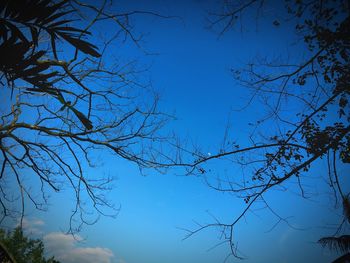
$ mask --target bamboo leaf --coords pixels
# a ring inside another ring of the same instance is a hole
[[[46,19],[47,20],[42,21],[42,24],[46,24],[46,25],[51,23],[55,21],[55,20],[68,14],[73,12],[73,10],[68,10],[70,11],[61,12],[53,15]],[[49,25],[49,26],[53,26],[51,25],[53,24]],[[57,23],[60,22],[59,20]],[[68,21],[70,20],[65,20]]]
[[[57,26],[68,23],[75,21],[77,20],[69,19],[67,19],[65,20],[58,21],[48,25],[49,28],[52,29],[50,28],[54,29],[55,26]]]
[[[86,34],[91,35],[91,33],[90,32],[79,29],[72,27],[68,27],[68,26],[66,27],[57,27],[53,28],[54,30],[63,31],[77,32]]]
[[[35,27],[31,26],[30,29],[32,37],[33,42],[35,46],[38,46],[38,38],[39,34],[37,29]]]
[[[77,117],[81,122],[87,130],[91,130],[93,127],[92,123],[84,114],[77,110],[73,107],[69,107],[75,114]]]
[[[90,55],[94,57],[98,57],[102,56],[94,49],[97,49],[97,47],[92,44],[80,39],[71,37],[70,35],[60,32],[59,35],[68,42],[79,50],[86,54]]]

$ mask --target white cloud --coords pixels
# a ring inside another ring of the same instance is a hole
[[[48,234],[44,236],[44,242],[47,249],[48,253],[54,255],[56,259],[64,263],[78,263],[82,262],[89,263],[97,262],[104,263],[111,263],[111,260],[114,256],[113,252],[110,249],[98,247],[78,247],[78,241],[82,239],[78,236],[74,238],[72,235],[68,235],[61,233],[57,232],[53,232]]]
[[[109,263],[111,262],[111,258],[114,256],[111,250],[104,248],[96,247],[94,248],[75,248],[73,251],[72,249],[70,255],[68,255],[69,260],[65,260],[65,262],[77,262],[75,263],[82,262],[94,262]]]
[[[44,221],[43,221],[39,219],[33,219],[23,218],[22,222],[22,226],[25,232],[30,234],[33,235],[40,235],[43,233],[41,229],[40,228],[45,224]],[[21,222],[19,221],[17,225],[18,226],[19,226]]]
[[[93,263],[97,262],[102,263],[111,263],[114,256],[113,252],[110,249],[101,247],[83,247],[79,246],[79,241],[83,241],[81,237],[77,235],[75,237],[59,232],[52,232],[47,234],[43,236],[44,232],[40,229],[45,225],[45,222],[39,219],[33,218],[23,218],[22,222],[22,226],[25,232],[30,235],[39,236],[43,237],[44,244],[45,246],[45,250],[49,256],[55,256],[55,258],[63,263],[78,263],[82,262],[87,263]],[[124,261],[120,261],[120,263],[125,263]],[[21,224],[18,222],[17,226]]]

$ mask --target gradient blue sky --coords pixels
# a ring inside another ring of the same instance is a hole
[[[291,27],[278,28],[271,26],[279,4],[272,5],[258,22],[249,14],[242,33],[238,30],[229,32],[220,38],[216,33],[205,28],[207,12],[220,6],[221,1],[142,1],[135,1],[117,1],[125,10],[151,10],[167,15],[176,15],[182,19],[163,19],[147,16],[138,16],[135,21],[136,29],[141,32],[148,32],[144,39],[143,48],[158,55],[146,55],[135,47],[122,47],[114,52],[125,60],[136,57],[141,65],[152,65],[146,74],[161,95],[161,110],[175,113],[177,120],[170,126],[182,137],[188,137],[209,152],[214,151],[221,140],[229,117],[234,137],[243,144],[248,144],[249,124],[262,114],[259,104],[242,112],[231,111],[246,104],[249,93],[234,82],[230,72],[230,68],[239,67],[256,56],[277,56],[281,54],[292,54],[296,59],[303,56],[303,49],[295,44]],[[228,252],[228,246],[222,246],[210,251],[206,251],[218,242],[219,233],[215,231],[206,231],[182,242],[186,233],[178,228],[195,228],[193,220],[204,223],[213,221],[207,211],[221,219],[227,221],[235,217],[244,207],[242,200],[210,190],[200,178],[177,176],[174,170],[165,175],[151,173],[146,177],[140,176],[136,167],[121,160],[116,160],[106,153],[101,151],[100,156],[104,166],[87,171],[91,174],[109,174],[118,178],[114,183],[115,187],[108,196],[114,203],[121,205],[121,211],[116,219],[102,217],[98,223],[84,228],[80,235],[87,240],[78,243],[57,233],[67,229],[70,197],[64,194],[52,197],[50,210],[45,213],[28,212],[27,224],[34,234],[44,237],[50,248],[58,253],[70,251],[72,258],[83,259],[80,254],[102,253],[107,262],[122,263],[191,263],[195,262],[208,263],[223,262]],[[318,168],[311,171],[311,178],[308,182],[317,194],[317,198],[305,200],[292,193],[276,196],[274,192],[267,196],[282,216],[293,216],[291,224],[305,230],[297,231],[284,224],[278,225],[273,231],[265,233],[277,220],[264,212],[255,215],[251,214],[237,226],[236,235],[240,250],[248,257],[244,262],[328,262],[335,256],[315,243],[321,237],[330,233],[324,226],[340,220],[331,208],[328,196],[323,194],[325,186],[319,176],[326,167],[320,162]]]

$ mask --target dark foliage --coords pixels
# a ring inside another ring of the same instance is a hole
[[[0,228],[0,238],[2,253],[3,257],[0,256],[0,263],[6,263],[8,262],[13,263],[59,263],[59,261],[55,260],[54,257],[47,259],[44,256],[44,245],[42,241],[38,239],[32,239],[25,236],[21,228],[17,227],[11,232],[6,232]]]
[[[323,247],[327,247],[331,250],[333,250],[337,252],[345,253],[350,251],[350,235],[343,235],[339,237],[326,237],[322,238],[318,241]]]
[[[47,74],[47,70],[51,69],[54,65],[51,61],[41,61],[48,51],[39,48],[39,41],[44,34],[50,38],[51,46],[54,57],[58,59],[57,54],[56,43],[59,39],[64,40],[76,48],[76,49],[94,57],[100,57],[96,46],[82,39],[85,35],[90,35],[90,32],[66,25],[74,20],[64,18],[74,11],[66,6],[70,2],[67,0],[56,3],[51,1],[37,0],[8,0],[1,2],[0,10],[3,10],[0,20],[0,50],[1,62],[0,69],[7,82],[8,85],[13,87],[15,80],[21,79],[33,85],[33,88],[27,88],[28,91],[45,93],[54,96],[64,105],[67,105],[60,91],[53,87],[54,80],[51,79],[58,76],[58,72],[52,70]],[[90,130],[92,129],[92,124],[85,115],[72,107],[73,111],[85,127]]]

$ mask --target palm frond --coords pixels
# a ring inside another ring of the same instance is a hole
[[[347,253],[343,255],[332,262],[333,263],[346,263],[350,262],[350,253]]]
[[[334,251],[343,253],[348,252],[350,251],[350,235],[341,235],[343,236],[335,237],[326,237],[322,238],[317,242],[319,243],[324,247],[328,247],[329,249]]]
[[[60,37],[72,45],[78,50],[88,55],[95,57],[101,57],[96,46],[80,38],[91,34],[89,32],[81,29],[65,25],[75,20],[65,18],[66,15],[74,12],[74,10],[68,7],[68,0],[64,0],[54,3],[49,0],[7,0],[0,4],[0,10],[5,10],[0,13],[1,17],[0,18],[1,25],[0,30],[0,37],[6,40],[9,33],[21,42],[32,43],[37,47],[39,43],[39,34],[40,30],[46,31],[49,35],[51,39],[51,44],[54,55],[57,57],[55,41]],[[31,38],[30,40],[22,31],[24,27],[30,31]]]

